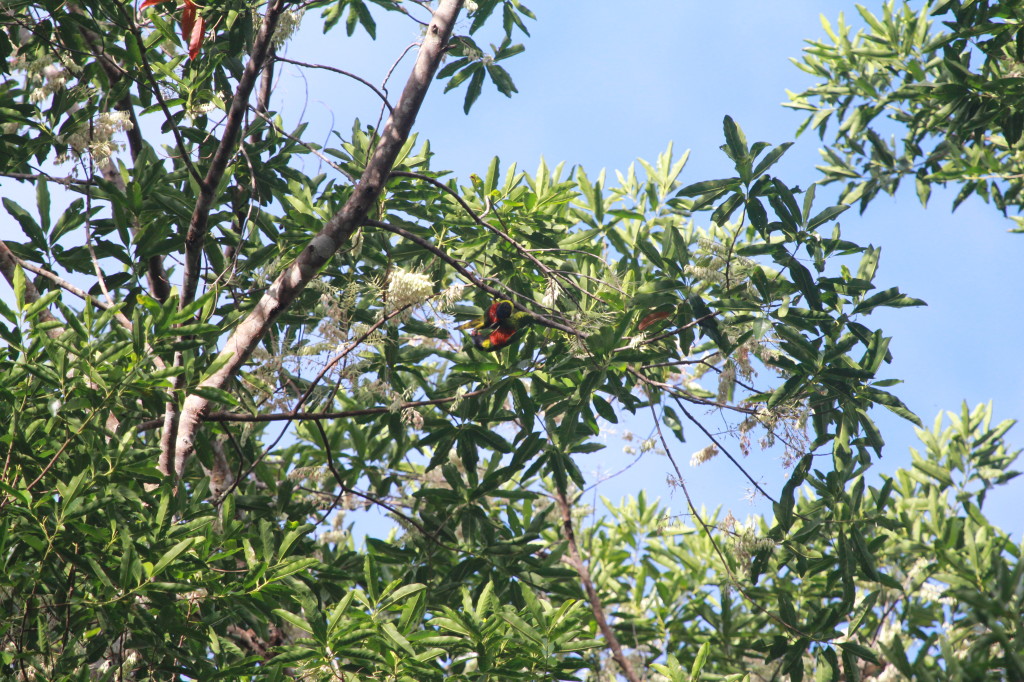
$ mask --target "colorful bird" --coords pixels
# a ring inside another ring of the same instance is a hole
[[[476,348],[485,352],[494,352],[507,346],[521,329],[534,321],[531,314],[521,311],[508,314],[504,314],[505,310],[501,305],[497,310],[496,321],[489,326],[492,331],[488,333],[479,328],[472,332],[471,337]],[[507,303],[511,311],[511,303],[506,301],[501,301],[497,303]],[[495,310],[494,304],[490,309]]]
[[[458,329],[473,329],[492,328],[496,325],[510,318],[513,313],[513,306],[511,301],[503,299],[493,301],[483,316],[474,319],[459,326]]]

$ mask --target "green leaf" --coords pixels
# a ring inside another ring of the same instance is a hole
[[[48,187],[49,183],[45,180],[39,180],[36,184],[37,207],[41,222],[41,229],[47,232],[50,228],[50,195]]]
[[[801,263],[797,259],[790,257],[786,263],[792,277],[793,281],[804,295],[809,306],[815,310],[822,310],[822,302],[820,296],[820,292],[809,270]]]
[[[777,162],[792,145],[792,142],[787,142],[774,147],[759,161],[752,174],[753,179],[756,179]]]
[[[877,293],[861,301],[854,309],[855,314],[869,312],[877,307],[891,307],[895,308],[919,306],[923,306],[927,305],[924,301],[904,295],[895,287]]]
[[[676,196],[697,196],[707,194],[713,192],[720,192],[740,188],[741,182],[739,178],[728,178],[722,179],[696,182],[677,191]]]
[[[693,664],[690,670],[690,676],[691,682],[696,682],[701,679],[701,673],[707,661],[710,654],[710,642],[705,641],[698,651]]]
[[[153,568],[149,572],[149,577],[154,578],[160,574],[168,565],[194,544],[196,538],[187,538],[174,545],[169,551],[165,553]]]
[[[27,282],[24,270],[20,264],[15,265],[12,285],[15,297],[16,306],[19,311],[23,311],[25,306],[25,298]]]
[[[400,647],[410,655],[414,655],[417,653],[408,640],[399,632],[394,624],[390,622],[387,622],[382,625],[382,630],[388,639]]]
[[[237,397],[231,393],[223,389],[210,386],[196,386],[190,391],[209,400],[227,405],[236,406],[240,405]]]
[[[768,231],[768,218],[766,210],[760,200],[755,197],[753,198],[748,198],[746,202],[746,208],[748,217],[751,223],[760,234],[766,235]]]
[[[839,642],[838,645],[844,652],[848,652],[860,659],[868,661],[877,665],[880,662],[874,652],[862,645],[852,642]]]
[[[206,369],[200,381],[201,382],[209,380],[214,375],[232,359],[234,353],[227,351],[222,351]]]
[[[730,116],[725,116],[723,120],[723,128],[727,145],[727,152],[731,159],[738,164],[749,159],[749,154],[746,139],[741,129]],[[746,178],[743,180],[747,181],[750,179]]]
[[[11,199],[4,197],[2,200],[4,206],[10,215],[15,218],[31,241],[33,245],[40,251],[44,253],[48,251],[48,244],[43,231],[36,221],[32,218],[28,212]]]
[[[464,103],[464,113],[468,114],[471,108],[481,93],[485,74],[484,69],[479,69],[474,72],[467,88]]]
[[[849,536],[853,546],[854,556],[864,572],[870,579],[877,580],[878,576],[874,558],[867,546],[862,535],[856,527],[852,527],[849,532]]]
[[[862,387],[861,392],[864,396],[876,403],[884,406],[891,411],[916,425],[920,428],[924,426],[919,417],[907,408],[905,404],[897,397],[889,393],[873,387]]]
[[[827,208],[809,220],[806,227],[811,230],[829,221],[849,209],[850,205],[840,205]]]
[[[953,480],[950,471],[936,463],[925,460],[915,459],[912,464],[913,468],[919,470],[940,483],[944,487],[953,487]]]
[[[307,620],[300,616],[292,613],[283,609],[275,608],[272,613],[286,621],[302,631],[312,634],[314,630]]]
[[[500,92],[510,98],[513,93],[518,92],[509,74],[500,66],[494,63],[486,64],[486,70],[492,81]]]
[[[595,394],[590,398],[597,414],[607,421],[614,424],[618,423],[618,419],[614,409],[610,403],[599,395]]]

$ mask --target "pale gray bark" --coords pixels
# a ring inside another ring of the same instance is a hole
[[[417,58],[399,101],[384,127],[375,151],[346,204],[330,219],[296,259],[279,275],[250,314],[240,322],[227,341],[219,357],[228,359],[219,370],[202,382],[201,386],[223,388],[240,370],[260,340],[281,313],[286,310],[325,264],[363,222],[379,196],[402,147],[407,140],[419,110],[443,56],[464,0],[441,0],[424,35]],[[186,398],[179,421],[174,451],[173,469],[166,452],[162,454],[159,469],[165,474],[175,473],[181,475],[193,450],[195,434],[210,406],[209,399],[193,394]]]

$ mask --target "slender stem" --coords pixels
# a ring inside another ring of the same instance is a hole
[[[475,286],[495,297],[504,297],[504,293],[490,286],[466,268],[461,262],[447,254],[444,250],[434,245],[429,241],[412,233],[405,229],[391,224],[373,220],[364,220],[365,225],[375,227],[386,230],[418,245],[436,255],[447,263],[465,278]],[[561,323],[528,309],[517,302],[512,301],[515,308],[519,310],[530,314],[533,320],[543,326],[549,327],[585,339],[587,335],[579,330]]]
[[[386,95],[378,88],[368,81],[352,73],[339,68],[321,64],[313,64],[299,61],[275,55],[274,60],[280,62],[287,63],[306,68],[323,69],[346,76],[359,82],[372,90],[382,101],[389,112],[393,112],[394,108],[387,99]]]

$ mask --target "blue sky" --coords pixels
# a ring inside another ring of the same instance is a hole
[[[602,168],[625,170],[638,156],[652,161],[672,140],[677,153],[692,150],[681,180],[685,183],[731,175],[728,161],[720,151],[723,116],[730,115],[743,127],[748,139],[779,143],[792,140],[802,114],[782,107],[787,89],[798,91],[814,83],[788,60],[799,56],[806,40],[823,37],[819,13],[834,21],[842,10],[852,23],[858,19],[853,2],[710,3],[644,0],[639,2],[539,2],[529,5],[539,19],[528,24],[532,37],[520,37],[528,51],[504,63],[520,91],[509,100],[488,85],[468,117],[462,113],[462,91],[442,95],[440,86],[431,90],[414,128],[435,152],[433,167],[450,169],[463,181],[471,172],[482,173],[493,156],[532,172],[541,157],[553,164],[583,165],[592,177]],[[1012,277],[1024,257],[1024,235],[1006,234],[1011,225],[990,206],[970,200],[951,214],[951,193],[935,190],[929,209],[923,210],[909,186],[895,198],[878,197],[863,217],[850,210],[841,220],[844,238],[883,247],[878,287],[899,286],[904,292],[927,301],[930,306],[882,312],[868,321],[892,336],[893,365],[883,371],[906,382],[894,389],[929,427],[938,412],[993,400],[996,421],[1024,416],[1024,361],[1017,349],[1024,327]],[[379,83],[398,51],[418,37],[407,22],[380,21],[377,42],[322,37],[308,29],[287,47],[290,58],[338,65]],[[361,86],[308,70],[304,80],[291,69],[278,78],[279,95],[305,104],[304,117],[315,124],[327,120],[344,133],[353,115],[374,122],[380,105]],[[731,509],[737,517],[770,512],[768,504],[743,501],[748,484],[726,459],[720,457],[697,469],[685,468],[686,482],[698,505]],[[597,492],[615,500],[643,489],[682,512],[684,500],[664,482],[671,466],[664,458],[648,455],[626,473],[598,485]],[[909,447],[919,447],[912,425],[883,410],[875,414],[888,445],[876,471],[887,472],[910,465]],[[807,134],[798,140],[778,167],[778,175],[791,185],[806,186],[817,178],[819,140]],[[1016,498],[1024,493],[1024,481],[1019,479],[988,499],[986,509],[995,521],[1019,539],[1024,526]],[[780,488],[785,476],[776,454],[754,452],[743,464],[773,492]],[[613,434],[605,451],[579,464],[591,475],[619,470],[631,461]],[[684,445],[671,444],[682,465],[706,441],[696,438]],[[409,61],[395,70],[391,92],[400,90]],[[1024,443],[1024,428],[1018,427],[1007,436],[1011,443]],[[643,437],[651,426],[641,418],[633,429]],[[831,192],[818,194],[822,208]],[[464,20],[456,32],[469,29]]]

